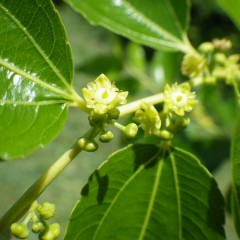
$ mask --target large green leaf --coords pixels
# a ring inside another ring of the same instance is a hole
[[[232,204],[232,210],[234,218],[236,230],[240,238],[240,223],[239,219],[240,213],[240,106],[238,106],[238,113],[236,119],[236,123],[234,129],[232,142],[231,151],[231,163],[232,173],[233,185]]]
[[[212,239],[216,240],[220,239],[224,239],[224,231],[222,226],[224,219],[223,199],[221,194],[217,187],[216,183],[209,173],[194,156],[179,149],[173,149],[169,152],[162,149],[154,145],[139,144],[137,145],[132,145],[112,155],[90,178],[88,183],[82,191],[80,199],[73,211],[66,234],[65,239],[86,240],[119,239],[130,240],[137,239],[162,240],[192,239],[190,240]]]
[[[221,7],[229,16],[238,28],[240,29],[240,17],[239,19],[240,11],[240,0],[216,0],[216,1]]]
[[[186,52],[192,49],[187,39],[186,33],[186,29],[188,25],[189,11],[189,0],[178,1],[172,0],[147,0],[143,1],[133,0],[100,0],[96,2],[95,0],[86,0],[82,1],[76,0],[66,0],[73,8],[80,12],[92,23],[101,25],[116,33],[129,38],[134,41],[157,49],[172,50],[178,50]]]
[[[0,134],[0,158],[7,159],[23,156],[40,146],[44,145],[53,139],[61,129],[67,117],[67,103],[72,101],[74,94],[71,85],[73,69],[70,48],[67,42],[65,33],[59,17],[50,0],[34,0],[30,1],[18,0],[0,0],[0,17],[1,21],[0,28]]]

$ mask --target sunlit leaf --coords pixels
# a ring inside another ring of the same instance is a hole
[[[208,239],[212,239],[217,240],[224,239],[224,232],[223,228],[224,218],[223,199],[221,194],[217,187],[216,183],[204,166],[192,155],[180,149],[172,149],[170,152],[154,145],[139,144],[127,147],[112,155],[90,178],[88,183],[82,191],[80,199],[73,211],[68,227],[65,239],[87,240],[114,239],[122,239],[126,240],[139,239],[163,240],[170,239],[189,239],[193,240]]]
[[[9,0],[0,0],[0,83],[0,158],[7,159],[24,156],[38,147],[46,144],[54,138],[62,128],[67,116],[67,104],[74,99],[74,95],[71,85],[73,69],[70,49],[66,39],[65,32],[61,22],[50,0],[19,1]]]
[[[189,0],[180,1],[166,0],[162,1],[154,0],[146,1],[124,0],[99,0],[97,4],[95,0],[86,0],[82,1],[76,0],[66,0],[73,8],[80,12],[91,22],[103,26],[116,33],[127,37],[136,42],[158,49],[170,50],[191,51],[191,47],[187,39],[186,33],[189,17]]]

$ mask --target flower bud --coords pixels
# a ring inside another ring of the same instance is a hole
[[[214,45],[210,42],[205,42],[203,43],[199,46],[199,50],[201,53],[208,54],[213,52],[214,50]]]
[[[92,113],[90,113],[88,118],[89,122],[90,125],[93,126],[101,125],[105,120],[106,118],[106,114],[99,114],[93,111],[90,112]]]
[[[161,132],[160,130],[159,137],[160,137],[164,140],[170,140],[172,137],[172,133],[170,133],[170,132],[166,130],[162,130]]]
[[[116,108],[113,108],[109,110],[108,110],[107,114],[109,119],[113,119],[117,120],[118,119],[120,114],[120,110],[115,107]]]
[[[128,124],[125,128],[124,133],[128,138],[132,138],[135,137],[138,131],[138,127],[135,123],[132,123]]]
[[[27,224],[21,223],[13,223],[10,228],[11,229],[11,233],[16,237],[22,239],[26,239],[29,235],[30,232],[26,225]]]
[[[39,207],[38,212],[45,220],[47,220],[51,218],[55,215],[55,205],[51,203],[47,202],[45,202]]]
[[[221,64],[224,64],[227,59],[226,55],[223,53],[217,53],[214,55],[214,59],[217,63]]]
[[[93,152],[97,150],[98,149],[98,145],[95,140],[91,140],[86,138],[80,138],[78,141],[78,143],[81,149],[86,151],[89,152]]]
[[[100,137],[99,140],[104,143],[108,143],[109,142],[113,139],[114,136],[112,132],[111,131],[107,131],[105,132],[101,134],[100,133]]]
[[[96,141],[92,140],[92,141],[87,143],[85,146],[84,150],[88,152],[93,152],[97,150],[98,148],[98,143],[97,145]]]
[[[225,39],[215,39],[212,41],[215,48],[216,49],[220,51],[226,51],[230,50],[232,46],[232,42],[230,40],[223,38]]]
[[[34,223],[33,222],[32,228],[32,230],[34,233],[38,233],[42,232],[45,228],[43,223],[39,221],[38,221]]]
[[[39,239],[42,240],[55,240],[58,236],[59,238],[60,232],[60,225],[58,223],[54,223],[50,225],[49,225],[47,229],[39,235]]]

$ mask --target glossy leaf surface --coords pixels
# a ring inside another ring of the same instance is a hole
[[[139,239],[163,240],[170,239],[190,239],[194,240],[209,239],[224,239],[224,233],[223,226],[224,220],[223,199],[217,187],[216,183],[209,173],[194,156],[180,149],[174,149],[169,152],[164,151],[153,145],[139,144],[130,146],[119,151],[111,156],[90,178],[88,183],[82,191],[80,199],[73,211],[66,234],[65,239],[82,239],[86,240],[107,239],[122,239],[126,240]]]
[[[187,0],[182,1],[166,0],[162,1],[154,0],[147,1],[127,0],[99,0],[97,4],[95,0],[86,0],[82,1],[76,0],[66,0],[73,8],[80,12],[92,23],[101,25],[118,34],[120,34],[138,43],[146,45],[157,49],[172,50],[189,51],[190,46],[189,45],[186,34],[186,29],[188,24],[189,10],[189,1]]]
[[[67,103],[73,100],[73,91],[71,85],[73,69],[70,49],[67,42],[64,29],[51,1],[47,0],[20,1],[8,0],[0,0],[0,83],[0,158],[7,159],[24,156],[38,147],[44,145],[53,139],[61,129],[67,117]]]

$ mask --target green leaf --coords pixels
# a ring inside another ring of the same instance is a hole
[[[216,0],[216,1],[218,4],[228,15],[238,28],[240,29],[240,17],[239,19],[240,11],[240,0]]]
[[[24,156],[40,146],[44,145],[51,141],[58,133],[66,120],[67,114],[67,103],[73,101],[74,97],[74,92],[71,85],[73,70],[70,48],[66,39],[66,35],[59,17],[50,0],[19,1],[9,0],[0,0],[0,17],[1,21],[0,28],[0,119],[0,158],[7,159]]]
[[[187,38],[186,30],[188,25],[189,17],[189,11],[190,1],[188,0],[181,1],[167,0],[162,1],[154,0],[147,1],[123,0],[99,0],[97,4],[95,0],[86,0],[82,1],[76,0],[66,0],[74,9],[80,12],[92,23],[101,25],[116,33],[124,36],[138,43],[143,44],[158,49],[170,50],[187,52],[192,50]]]
[[[163,240],[170,239],[189,239],[193,240],[210,239],[224,239],[224,232],[223,228],[224,218],[224,205],[222,196],[217,187],[216,183],[209,173],[194,156],[180,149],[173,149],[169,152],[154,145],[142,144],[132,145],[119,151],[111,156],[90,178],[88,183],[82,191],[80,199],[73,211],[66,234],[65,239],[82,239],[86,240],[107,239],[122,239],[126,240],[139,239]]]
[[[232,206],[232,210],[234,218],[236,230],[240,238],[240,227],[238,217],[239,219],[240,209],[240,106],[238,106],[238,113],[236,119],[236,123],[234,129],[232,141],[231,152],[231,159],[232,177],[233,183]]]
[[[231,213],[234,223],[234,224],[238,237],[240,237],[240,213],[239,204],[239,200],[236,195],[236,190],[234,187],[231,192],[230,199],[230,203]]]

